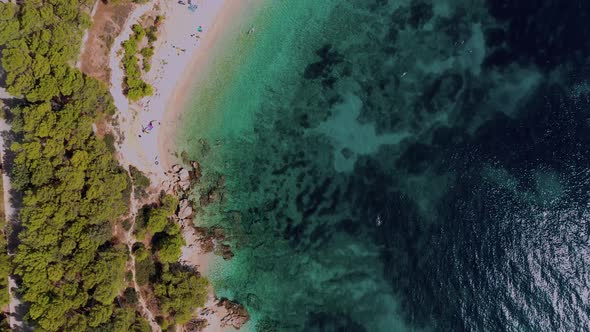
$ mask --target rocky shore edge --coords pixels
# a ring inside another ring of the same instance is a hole
[[[180,225],[186,244],[182,249],[181,263],[192,267],[198,271],[198,262],[202,260],[204,254],[213,253],[222,256],[224,260],[230,260],[234,255],[229,245],[224,244],[225,236],[222,228],[217,227],[211,228],[197,227],[194,222],[195,214],[194,203],[190,197],[195,185],[199,183],[202,177],[201,167],[198,161],[188,161],[186,167],[176,163],[165,173],[166,177],[160,187],[164,194],[170,194],[176,196],[179,200],[179,206],[172,219]],[[197,317],[184,326],[187,331],[201,331],[210,326],[213,319],[222,328],[230,326],[239,330],[251,317],[243,305],[225,298],[216,298],[212,287],[210,287],[209,298],[204,308],[200,309]],[[206,203],[220,199],[218,190],[214,190],[202,199]]]

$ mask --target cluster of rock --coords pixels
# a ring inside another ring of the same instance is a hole
[[[243,305],[233,302],[225,298],[220,299],[216,306],[225,308],[226,315],[221,318],[221,327],[229,326],[233,326],[234,328],[238,329],[249,320],[250,316]]]
[[[190,189],[192,183],[198,181],[201,176],[200,166],[198,162],[191,162],[192,170],[187,169],[178,164],[173,166],[170,171],[166,172],[168,179],[164,182],[162,187],[166,193],[170,193],[180,195],[186,192]]]
[[[222,243],[225,239],[225,235],[222,228],[216,227],[210,228],[194,227],[194,234],[198,242],[198,244],[202,252],[206,253],[213,252],[218,255],[223,257],[224,260],[228,260],[234,257],[234,254],[231,250],[230,246]]]
[[[175,218],[181,227],[188,247],[198,246],[198,252],[203,253],[213,252],[227,260],[231,259],[234,255],[229,245],[224,244],[225,236],[223,229],[219,227],[208,228],[194,227],[193,220],[195,212],[192,206],[192,202],[188,199],[192,185],[199,182],[202,175],[199,163],[194,161],[189,169],[185,168],[180,165],[175,165],[166,173],[168,178],[163,184],[162,188],[166,193],[174,195],[180,198],[179,205]],[[200,311],[200,318],[192,320],[184,327],[186,331],[199,332],[208,326],[207,317],[212,315],[217,317],[222,327],[231,326],[238,329],[249,320],[250,316],[244,306],[223,298],[212,303]],[[226,180],[221,176],[208,192],[199,199],[199,203],[202,207],[214,202],[222,201],[222,190]],[[240,218],[238,212],[233,218]]]
[[[194,213],[191,201],[186,198],[182,198],[179,202],[179,207],[175,217],[183,229],[188,227],[193,229],[191,236],[196,242],[188,245],[198,245],[201,253],[205,253],[212,252],[223,257],[227,261],[235,256],[229,245],[223,243],[225,236],[222,228],[202,228],[194,227],[192,220]],[[178,197],[187,197],[192,185],[198,182],[202,176],[200,164],[196,161],[190,162],[191,169],[184,168],[180,165],[175,165],[166,173],[168,177],[163,186],[166,193],[172,194]],[[226,183],[224,177],[219,177],[210,190],[210,191],[200,197],[199,202],[200,206],[205,206],[211,203],[220,201],[222,196],[222,189]]]
[[[218,316],[220,323],[220,327],[224,328],[225,327],[231,326],[236,329],[240,329],[250,318],[249,314],[243,305],[236,303],[231,301],[226,298],[222,298],[217,300],[214,306],[212,306],[202,309],[200,313],[201,317],[206,317],[212,315]]]

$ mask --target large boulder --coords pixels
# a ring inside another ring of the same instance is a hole
[[[188,170],[183,168],[178,172],[180,179],[180,181],[186,181],[190,180],[190,175]]]
[[[179,206],[179,210],[177,214],[180,219],[187,219],[191,217],[193,213],[193,210],[190,203],[187,199],[184,199],[180,201]]]
[[[250,318],[249,314],[243,305],[236,303],[231,301],[226,298],[223,298],[218,301],[217,306],[225,310],[217,311],[220,315],[221,327],[231,326],[237,329],[241,328]]]

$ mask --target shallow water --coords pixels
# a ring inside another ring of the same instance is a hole
[[[218,187],[221,199],[200,208],[199,224],[223,226],[236,256],[229,263],[215,262],[208,273],[218,293],[244,303],[253,315],[249,330],[307,331],[496,330],[523,331],[572,331],[589,329],[590,260],[588,194],[590,155],[589,87],[587,58],[590,52],[590,1],[499,1],[292,0],[267,2],[250,23],[242,26],[219,57],[206,84],[198,88],[178,144],[204,166],[204,179],[195,192],[197,200]],[[247,34],[250,24],[256,28],[254,34]]]

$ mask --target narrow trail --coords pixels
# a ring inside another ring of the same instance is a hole
[[[135,187],[132,186],[130,202],[130,213],[128,218],[131,218],[131,225],[128,231],[124,231],[124,243],[128,246],[130,260],[128,262],[132,275],[132,283],[138,297],[138,302],[143,316],[147,319],[152,331],[162,332],[162,330],[156,321],[154,316],[147,306],[146,302],[142,295],[136,279],[136,274],[135,257],[133,253],[133,245],[136,241],[133,235],[137,212],[140,206],[139,202],[135,197]]]
[[[122,31],[115,39],[109,57],[109,65],[111,69],[111,86],[110,91],[114,99],[115,106],[117,107],[120,119],[124,124],[126,119],[133,119],[133,114],[129,108],[129,104],[121,89],[124,75],[121,65],[121,55],[118,54],[122,48],[121,43],[129,38],[132,32],[131,25],[147,12],[152,9],[153,4],[149,3],[136,7],[123,25]],[[132,276],[132,280],[133,286],[138,296],[139,307],[143,316],[149,323],[152,331],[161,332],[162,330],[156,321],[153,313],[150,311],[137,283],[136,276],[135,256],[133,254],[133,245],[136,241],[133,234],[137,212],[140,207],[140,202],[135,197],[135,188],[132,187],[131,193],[129,214],[126,218],[131,218],[131,225],[128,231],[123,231],[123,242],[128,246],[130,260],[128,262]],[[131,163],[128,155],[129,151],[121,151],[121,146],[117,144],[117,158],[120,165],[127,169]],[[116,141],[124,141],[127,139],[124,135],[133,131],[124,127],[118,130],[112,126],[111,131],[116,138]],[[146,174],[150,177],[150,181],[153,181],[152,174]],[[136,151],[142,151],[138,146]]]

